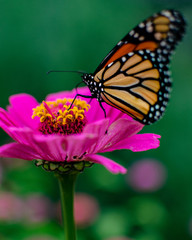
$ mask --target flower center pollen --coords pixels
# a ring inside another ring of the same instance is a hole
[[[39,131],[43,133],[44,134],[51,134],[56,133],[64,135],[74,134],[76,133],[80,133],[83,131],[83,127],[86,125],[87,121],[86,117],[85,112],[89,110],[90,106],[86,101],[83,101],[79,99],[75,99],[74,103],[73,99],[69,99],[65,98],[63,99],[58,99],[55,101],[43,101],[40,105],[33,109],[33,113],[32,118],[38,117],[40,118]],[[71,106],[72,101],[73,103]]]

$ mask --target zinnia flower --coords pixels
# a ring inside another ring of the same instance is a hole
[[[76,89],[71,92],[62,92],[49,95],[40,105],[32,95],[24,94],[12,95],[9,100],[10,104],[6,110],[0,108],[0,126],[15,142],[4,145],[0,147],[0,157],[17,158],[28,160],[38,159],[40,165],[53,170],[57,168],[62,171],[67,171],[72,166],[82,169],[92,163],[97,163],[101,164],[114,174],[119,173],[125,173],[126,169],[122,166],[108,158],[97,154],[99,153],[108,152],[121,149],[129,149],[136,152],[148,150],[159,146],[159,140],[160,136],[155,134],[137,134],[144,126],[127,115],[112,107],[104,103],[103,104],[106,111],[107,118],[104,117],[104,114],[97,101],[94,98],[89,105],[83,98],[75,100],[71,108],[69,108],[76,93]],[[79,93],[85,95],[91,95],[87,87],[77,89]],[[76,165],[76,163],[82,163],[82,165]]]

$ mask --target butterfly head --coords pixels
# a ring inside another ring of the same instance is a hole
[[[94,85],[94,76],[90,74],[86,73],[85,72],[82,76],[83,81],[87,86],[91,85],[89,86]]]

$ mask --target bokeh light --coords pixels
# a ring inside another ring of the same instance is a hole
[[[29,222],[34,222],[32,223],[38,222],[36,223],[41,222],[47,220],[48,220],[52,217],[53,213],[53,205],[50,200],[50,199],[40,194],[32,194],[26,197],[24,204],[24,208],[23,212],[24,214],[24,218]]]
[[[22,199],[17,196],[14,194],[10,192],[0,192],[0,221],[19,221],[21,220],[23,215],[22,216],[23,210],[23,203]]]
[[[74,204],[74,211],[75,221],[78,227],[85,227],[90,225],[94,223],[94,222],[97,218],[99,214],[99,205],[96,199],[96,198],[84,193],[78,193],[75,195]]]
[[[97,219],[99,215],[100,211],[99,204],[97,200],[92,196],[88,194],[84,193],[76,193],[74,199],[74,214],[75,222],[78,228],[84,228],[89,226],[93,224]],[[61,208],[60,201],[57,205],[56,210],[57,210],[57,214],[61,222]]]
[[[133,163],[131,167],[129,168],[127,176],[127,181],[130,186],[137,191],[149,192],[152,191],[158,190],[165,182],[167,175],[167,174],[166,170],[162,163],[154,159],[142,159]]]

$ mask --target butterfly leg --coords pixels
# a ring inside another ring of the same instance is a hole
[[[77,97],[90,98],[92,99],[94,97],[85,95],[77,94],[76,94],[69,108],[70,110],[74,102]]]
[[[106,117],[106,112],[100,100],[99,102],[100,106],[102,109],[104,113],[105,119]]]
[[[92,102],[93,98],[92,97],[89,101],[89,104]]]
[[[106,117],[106,112],[100,100],[99,102],[100,106],[102,109],[104,113],[105,119]],[[106,129],[105,134],[107,134],[108,133],[108,129]]]

